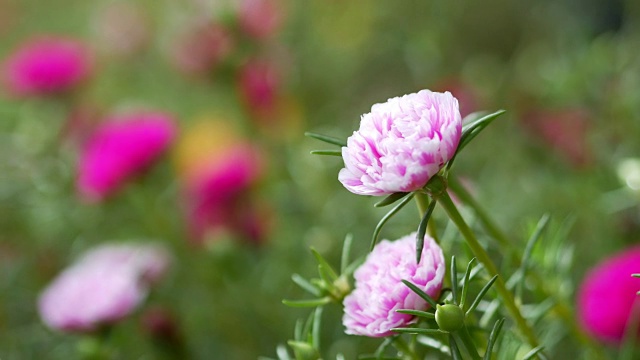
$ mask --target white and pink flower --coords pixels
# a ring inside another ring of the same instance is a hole
[[[394,241],[382,240],[367,257],[363,265],[358,268],[354,274],[355,282],[355,289],[343,300],[344,308],[343,322],[347,334],[362,335],[370,337],[381,337],[393,335],[392,328],[405,326],[413,320],[413,316],[396,312],[401,309],[426,310],[429,306],[425,301],[404,284],[401,280],[407,280],[416,285],[431,297],[437,299],[440,293],[445,273],[445,262],[442,250],[434,240],[426,235],[420,263],[416,265],[415,252],[415,242],[416,234],[414,233]]]
[[[145,298],[151,285],[159,280],[166,271],[170,263],[170,256],[164,248],[146,244],[107,244],[86,253],[73,265],[62,272],[42,293],[38,302],[38,308],[42,319],[47,326],[53,329],[63,331],[92,331],[103,325],[112,324],[131,314]]]
[[[462,122],[458,102],[449,92],[441,93],[422,90],[420,92],[390,99],[384,103],[372,105],[371,112],[362,116],[359,130],[347,139],[347,146],[342,148],[342,154],[345,166],[339,173],[339,180],[350,192],[362,195],[386,195],[397,192],[410,192],[422,188],[454,155],[461,136]]]

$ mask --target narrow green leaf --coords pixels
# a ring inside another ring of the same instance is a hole
[[[347,146],[346,142],[337,138],[336,138],[329,136],[315,133],[311,132],[305,132],[304,135],[330,144],[341,146]]]
[[[499,110],[495,112],[482,117],[476,120],[471,123],[464,125],[462,129],[462,134],[457,148],[455,153],[451,159],[448,163],[446,168],[447,172],[452,166],[455,159],[465,146],[469,143],[487,126],[494,120],[498,117],[506,112],[505,110]]]
[[[374,204],[374,207],[383,207],[392,204],[401,199],[405,196],[409,194],[410,193],[402,192],[397,192],[390,195],[389,195],[382,200]]]
[[[450,271],[451,283],[451,287],[453,303],[457,305],[459,304],[458,297],[457,298],[458,290],[457,269],[455,256],[451,257]]]
[[[358,356],[358,359],[361,360],[402,360],[402,358],[393,356],[378,356],[367,354],[366,355],[362,355]]]
[[[499,110],[495,112],[482,117],[479,119],[467,125],[463,126],[461,138],[459,146],[457,151],[460,151],[465,146],[487,126],[494,120],[506,112],[506,110]]]
[[[462,119],[462,123],[463,127],[468,125],[487,115],[489,111],[484,110],[482,111],[478,111],[471,113],[467,115]]]
[[[320,349],[320,342],[321,322],[321,318],[323,310],[323,307],[317,307],[314,312],[313,316],[313,322],[311,334],[311,345],[316,349]]]
[[[538,346],[527,353],[523,358],[523,360],[530,360],[532,359],[540,353],[544,348],[544,346]]]
[[[544,214],[538,222],[536,227],[533,233],[527,242],[522,258],[520,266],[516,273],[520,273],[521,277],[516,285],[515,291],[515,295],[517,299],[522,299],[522,295],[527,272],[529,265],[529,261],[531,257],[532,252],[534,248],[548,224],[550,218],[549,214]]]
[[[487,328],[490,324],[499,310],[501,305],[502,305],[499,299],[494,299],[486,306],[478,323],[481,328]]]
[[[319,265],[320,265],[325,268],[325,270],[331,281],[331,282],[335,281],[338,277],[338,276],[329,263],[313,248],[310,249],[317,261]]]
[[[490,360],[493,349],[494,346],[499,336],[501,330],[505,321],[505,318],[500,318],[502,319],[497,320],[490,334],[488,343],[487,348],[485,354],[483,358],[485,360]]]
[[[436,301],[427,294],[412,283],[406,280],[402,280],[403,283],[408,287],[415,293],[422,298],[434,309],[435,309],[437,305]]]
[[[493,284],[497,279],[499,275],[496,275],[490,279],[488,283],[484,286],[478,294],[474,301],[471,305],[469,309],[467,310],[466,315],[467,316],[478,306],[481,300],[488,291]]]
[[[294,307],[313,307],[325,305],[331,302],[331,298],[329,297],[323,297],[323,298],[304,300],[285,300],[287,299],[282,300],[282,303],[287,306]]]
[[[416,334],[433,335],[439,335],[444,334],[444,332],[438,329],[413,328],[391,328],[390,330],[395,332],[402,333]]]
[[[310,342],[312,338],[312,329],[314,321],[314,316],[315,312],[311,312],[313,313],[310,313],[306,321],[305,322],[302,333],[303,335],[303,341],[306,343]]]
[[[353,240],[353,235],[351,234],[347,234],[344,241],[343,246],[341,257],[340,269],[340,273],[343,275],[349,264],[349,260],[352,242]]]
[[[464,275],[464,279],[462,285],[462,293],[460,303],[459,307],[460,306],[464,311],[464,306],[465,304],[469,286],[470,282],[470,276],[473,263],[477,260],[476,259],[475,257],[470,260],[468,264]]]
[[[313,150],[309,152],[313,155],[318,155],[335,156],[340,157],[342,156],[342,152],[337,150]]]
[[[406,197],[397,205],[388,212],[380,221],[376,227],[373,234],[370,248],[370,252],[374,247],[377,242],[378,236],[383,227],[388,220],[392,217],[413,198],[414,194],[412,193]]]
[[[536,324],[539,321],[545,316],[554,308],[558,301],[551,297],[550,297],[539,303],[536,303],[528,305],[524,305],[521,307],[523,314],[527,314],[526,317],[532,324]]]
[[[294,329],[294,340],[299,341],[303,341],[303,331],[304,323],[302,319],[297,319],[296,322]]]
[[[523,254],[521,267],[526,269],[534,247],[537,242],[546,228],[549,222],[550,218],[549,214],[544,214],[539,221],[532,235],[528,241]]]
[[[428,223],[436,205],[437,201],[432,199],[428,206],[422,219],[419,225],[416,237],[416,263],[419,264],[421,258],[422,252],[424,245],[424,240],[427,228]]]
[[[463,360],[463,358],[461,354],[455,339],[452,334],[449,334],[449,342],[451,351],[451,355],[454,360]]]
[[[320,276],[323,281],[326,290],[327,290],[331,292],[335,289],[335,285],[334,283],[337,278],[333,278],[334,273],[331,268],[327,268],[327,266],[323,264],[319,264],[318,267],[318,271]]]
[[[404,314],[407,314],[424,318],[431,319],[435,319],[435,314],[429,312],[416,310],[404,309],[399,309],[401,310],[396,310],[396,312]]]
[[[315,296],[320,296],[321,294],[321,290],[316,287],[304,278],[298,274],[294,273],[291,278],[295,283],[303,289]]]

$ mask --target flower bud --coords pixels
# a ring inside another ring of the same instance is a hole
[[[463,310],[459,306],[452,304],[446,304],[444,305],[437,305],[435,314],[435,318],[436,322],[441,330],[449,332],[454,332],[460,329],[464,326],[464,318],[465,316]]]

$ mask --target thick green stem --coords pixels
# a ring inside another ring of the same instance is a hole
[[[419,213],[420,218],[424,217],[428,207],[430,201],[428,195],[420,192],[416,192],[414,197],[416,201]],[[439,239],[436,230],[434,221],[429,221],[427,227],[427,233],[431,237],[439,244]]]
[[[597,359],[605,359],[605,354],[601,347],[596,344],[577,323],[569,306],[564,299],[558,298],[545,286],[545,282],[541,279],[538,273],[532,272],[530,274],[536,288],[542,291],[545,296],[553,298],[556,302],[553,309],[565,323],[575,338],[590,349],[591,353],[595,355]],[[473,209],[480,222],[490,236],[491,236],[502,246],[509,249],[513,249],[513,242],[509,240],[505,234],[493,221],[477,200],[457,181],[452,176],[448,180],[449,187],[461,201]],[[519,267],[522,260],[519,252],[515,251],[510,251],[511,255],[511,260]]]
[[[446,192],[441,192],[437,199],[443,207],[451,219],[456,225],[465,239],[468,245],[479,262],[483,264],[490,276],[499,275],[497,269],[495,265],[487,253],[478,241],[473,232],[466,223]],[[498,276],[495,283],[495,287],[511,317],[512,317],[520,331],[531,347],[536,348],[539,344],[538,339],[517,306],[511,293],[507,288],[505,283],[502,277]]]

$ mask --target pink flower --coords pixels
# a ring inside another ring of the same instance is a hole
[[[13,95],[20,96],[41,95],[62,92],[70,89],[85,79],[90,75],[92,67],[92,56],[87,48],[83,43],[70,38],[51,36],[33,38],[24,43],[7,58],[2,67],[2,76],[6,87]]]
[[[631,320],[632,311],[634,307],[640,306],[639,298],[636,294],[640,289],[640,279],[632,277],[631,274],[640,273],[640,247],[636,246],[605,260],[590,270],[586,275],[579,289],[577,299],[578,317],[580,321],[589,332],[602,341],[617,343],[622,340],[627,325]]]
[[[279,84],[279,77],[276,69],[272,64],[264,60],[254,60],[248,62],[240,69],[239,78],[239,88],[242,98],[250,111],[259,117],[263,118],[267,118],[276,110],[276,106]]]
[[[347,139],[347,146],[342,148],[342,154],[345,166],[339,173],[339,180],[350,192],[362,195],[385,195],[397,192],[408,192],[420,189],[449,161],[456,151],[461,135],[462,122],[457,100],[449,92],[441,93],[422,90],[420,92],[390,99],[385,103],[372,105],[371,112],[362,116],[359,130]]]
[[[283,19],[282,4],[274,0],[244,0],[241,5],[239,12],[239,22],[242,30],[250,36],[259,39],[267,38],[273,35],[280,28]]]
[[[135,55],[149,45],[152,36],[149,18],[145,8],[132,2],[121,2],[110,2],[97,12],[96,17],[92,23],[96,29],[97,37],[96,45],[98,45],[104,54],[110,56],[114,55],[123,57]]]
[[[590,115],[586,110],[578,108],[568,108],[570,109],[546,110],[535,110],[528,113],[523,117],[524,124],[545,143],[576,167],[584,167],[593,162],[593,155],[587,140],[589,134],[591,130]]]
[[[415,255],[415,232],[392,242],[387,240],[380,242],[368,256],[363,265],[357,269],[354,275],[355,281],[355,289],[344,300],[344,309],[343,322],[347,334],[362,335],[372,337],[382,337],[394,334],[390,329],[407,325],[413,320],[412,316],[395,312],[400,309],[427,310],[428,304],[404,284],[401,280],[408,280],[420,288],[434,299],[438,297],[441,289],[445,272],[445,263],[442,250],[434,240],[426,235],[420,264],[416,264]]]
[[[198,239],[203,239],[207,233],[223,232],[230,231],[239,233],[256,242],[262,242],[264,224],[260,220],[260,215],[248,193],[251,188],[262,174],[262,162],[255,149],[245,144],[240,144],[226,150],[226,156],[219,158],[217,162],[203,168],[202,172],[194,177],[188,185],[187,196],[189,219],[192,235]]]
[[[53,329],[64,331],[92,331],[103,325],[114,323],[130,314],[145,298],[151,283],[157,281],[168,267],[170,260],[168,253],[162,248],[150,245],[132,244],[110,244],[101,246],[85,254],[73,265],[61,273],[42,293],[38,302],[39,312],[46,325]]]
[[[79,160],[78,188],[82,196],[90,200],[100,200],[117,189],[124,181],[147,167],[161,155],[168,147],[175,137],[176,129],[173,118],[164,113],[156,112],[132,112],[111,117],[98,127],[88,140]]]
[[[217,66],[225,60],[231,54],[235,47],[235,40],[229,30],[220,24],[207,22],[190,29],[179,38],[172,46],[170,55],[173,63],[177,69],[188,75],[196,76],[200,77],[212,74]]]

